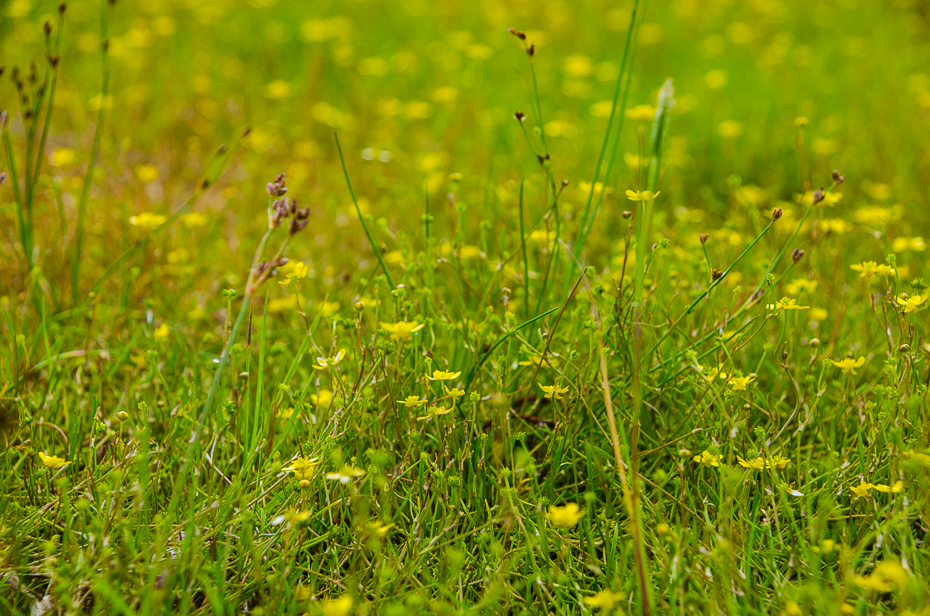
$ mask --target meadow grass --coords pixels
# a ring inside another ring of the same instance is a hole
[[[0,227],[0,483],[0,614],[327,614],[930,614],[930,425],[925,234],[930,223],[930,13],[925,2],[852,0],[393,1],[159,0],[142,4],[0,0]]]

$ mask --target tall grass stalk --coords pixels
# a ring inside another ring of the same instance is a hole
[[[77,211],[77,220],[75,228],[74,245],[71,266],[71,279],[72,299],[73,303],[77,304],[80,296],[80,276],[83,259],[84,228],[87,205],[94,178],[94,172],[98,156],[109,105],[110,75],[109,48],[109,27],[113,3],[111,0],[102,0],[100,21],[101,27],[101,56],[102,80],[100,96],[100,106],[89,158]]]

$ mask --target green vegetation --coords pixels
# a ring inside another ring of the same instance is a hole
[[[930,221],[930,13],[922,0],[400,1],[156,0],[147,3],[0,1],[0,172],[0,484],[0,614],[344,615],[355,614],[930,614],[930,359],[926,235]]]

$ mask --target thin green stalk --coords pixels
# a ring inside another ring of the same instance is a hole
[[[525,303],[525,312],[528,317],[529,311],[530,293],[529,270],[527,251],[525,237],[524,208],[524,190],[525,178],[522,178],[520,183],[519,202],[519,217],[521,245],[524,264]]]
[[[102,83],[100,105],[91,151],[80,200],[78,204],[78,212],[75,230],[75,241],[72,262],[72,301],[77,304],[80,293],[79,282],[81,265],[83,261],[82,257],[85,214],[95,167],[100,148],[108,104],[110,75],[108,47],[109,49],[108,28],[112,3],[107,0],[102,0],[101,17],[101,52],[103,79]]]
[[[60,11],[55,43],[53,52],[50,41],[47,45],[47,51],[51,65],[51,77],[49,83],[47,102],[43,128],[40,138],[38,151],[32,177],[28,182],[31,189],[27,199],[30,208],[33,201],[35,189],[44,158],[44,154],[51,123],[51,119],[54,108],[54,101],[58,77],[58,68],[61,33],[64,21],[63,17],[64,13]]]
[[[353,189],[350,180],[339,140],[337,133],[334,133],[338,152],[349,191],[364,231],[371,247],[391,288],[395,288],[393,281],[383,260],[379,248],[376,244],[365,220],[365,218],[360,209]]]
[[[615,87],[611,110],[608,120],[603,141],[599,153],[591,183],[591,189],[581,218],[578,236],[574,244],[572,253],[576,257],[580,255],[596,216],[597,207],[591,215],[591,208],[597,182],[600,178],[601,167],[611,138],[614,119],[618,118],[619,122],[616,133],[614,155],[622,132],[627,96],[630,86],[631,66],[628,71],[628,63],[632,66],[632,59],[631,54],[635,54],[634,46],[636,38],[634,32],[638,33],[638,26],[636,20],[639,8],[639,0],[634,0],[630,21],[627,32],[621,64]],[[606,187],[606,180],[609,176],[613,160],[613,155],[607,170],[604,175],[605,180],[602,184]],[[621,89],[625,74],[627,74],[626,86],[623,90],[622,104],[619,105]],[[598,205],[603,194],[603,190],[598,198]]]
[[[28,266],[31,268],[31,250],[26,229],[26,220],[24,217],[23,202],[19,187],[18,177],[16,169],[16,164],[8,128],[5,122],[2,122],[1,130],[5,150],[9,167],[10,183],[16,205],[17,215],[19,226],[20,239]]]

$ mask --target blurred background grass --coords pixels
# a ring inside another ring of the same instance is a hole
[[[189,194],[209,152],[251,125],[246,151],[207,204],[212,211],[229,204],[231,220],[251,220],[265,209],[262,179],[284,170],[294,195],[313,208],[315,246],[366,249],[349,226],[351,213],[331,134],[339,130],[363,206],[394,230],[418,230],[425,184],[439,196],[450,190],[449,173],[463,174],[457,197],[478,218],[508,222],[519,178],[533,175],[537,164],[511,117],[517,109],[529,111],[526,56],[506,28],[524,29],[535,44],[543,118],[557,176],[573,181],[563,203],[568,217],[584,198],[578,183],[589,180],[605,126],[629,16],[627,3],[543,1],[485,2],[369,1],[291,3],[255,0],[249,1],[118,3],[111,28],[112,108],[102,144],[101,185],[95,189],[89,229],[105,236],[129,212],[166,212]],[[887,184],[914,224],[925,229],[930,167],[925,138],[930,118],[928,4],[916,1],[679,1],[649,5],[635,61],[630,106],[653,102],[664,79],[674,78],[677,98],[660,214],[691,235],[730,224],[733,180],[763,188],[759,202],[788,200],[803,187],[795,144],[795,117],[808,117],[810,177],[824,178],[840,167],[857,189],[843,207],[865,204],[871,183]],[[73,2],[66,15],[57,115],[48,147],[88,151],[100,98],[99,7],[95,2]],[[2,63],[24,67],[45,55],[40,23],[54,16],[56,3],[9,0],[2,5]],[[609,196],[591,246],[603,246],[618,229],[623,189],[633,184],[633,172],[621,163],[608,184],[622,189]],[[354,267],[355,250],[311,251],[315,262],[338,268]],[[66,180],[84,171],[80,154],[52,171],[65,177],[65,193],[79,186]],[[158,179],[145,183],[130,173],[144,163],[157,167]],[[628,121],[620,150],[636,154],[636,132]],[[16,93],[5,79],[0,90],[10,108]],[[699,212],[680,219],[673,214],[680,206]],[[55,218],[49,203],[44,219]]]

